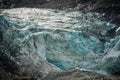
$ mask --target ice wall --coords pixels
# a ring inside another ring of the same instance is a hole
[[[24,70],[22,67],[23,73],[26,68],[26,64],[30,65],[28,66],[34,65],[32,66],[39,64],[42,60],[42,65],[47,64],[41,68],[44,69],[40,72],[46,72],[46,73],[52,70],[59,70],[59,68],[62,70],[67,70],[79,68],[79,69],[83,69],[92,71],[96,71],[101,73],[106,72],[114,74],[118,72],[119,72],[120,68],[119,66],[120,46],[119,48],[120,42],[119,35],[110,36],[108,34],[109,30],[113,29],[116,25],[103,21],[100,19],[102,15],[101,15],[97,13],[86,13],[86,14],[79,12],[69,12],[54,10],[44,10],[34,9],[35,13],[29,13],[29,10],[27,10],[18,16],[18,19],[12,16],[16,14],[14,11],[9,13],[11,16],[9,17],[1,15],[0,18],[0,32],[2,35],[3,41],[5,45],[4,46],[1,50],[7,54],[14,61],[19,65],[24,66]],[[32,14],[38,14],[37,17],[33,17]],[[25,13],[27,17],[24,16]],[[115,34],[113,33],[109,33],[110,34]],[[28,71],[30,70],[29,68]]]

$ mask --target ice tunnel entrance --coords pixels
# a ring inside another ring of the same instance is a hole
[[[100,71],[105,71],[116,72],[120,69],[119,65],[120,57],[119,59],[120,54],[119,47],[120,43],[118,42],[119,40],[119,35],[115,35],[111,36],[110,34],[114,34],[112,33],[107,33],[112,29],[116,27],[116,25],[114,24],[108,24],[108,22],[100,20],[102,15],[101,15],[97,13],[86,13],[86,14],[79,12],[69,12],[54,10],[44,10],[34,9],[34,11],[30,13],[29,11],[23,12],[23,15],[19,14],[19,12],[20,11],[14,11],[14,9],[11,13],[11,10],[5,11],[2,13],[9,13],[8,15],[12,17],[9,17],[1,15],[0,18],[0,34],[2,31],[4,41],[8,42],[6,43],[10,43],[12,44],[8,46],[4,46],[5,52],[6,50],[9,54],[8,55],[13,57],[15,58],[11,52],[17,50],[17,54],[13,52],[15,56],[16,55],[19,56],[19,54],[26,55],[32,54],[36,54],[38,56],[43,60],[55,65],[61,69],[64,70],[76,69],[76,68],[89,70]],[[113,51],[115,50],[117,52],[111,53],[111,51],[116,44],[118,44],[117,45]],[[37,16],[33,16],[33,14],[37,14]],[[13,15],[16,15],[14,19]],[[116,54],[113,58],[112,53],[113,55]],[[18,17],[17,15],[18,13],[19,15]],[[23,16],[26,15],[28,16]],[[16,48],[18,47],[19,49]]]

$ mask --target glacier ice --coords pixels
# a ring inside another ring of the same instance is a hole
[[[79,12],[69,12],[54,10],[48,10],[32,9],[30,10],[28,9],[21,14],[19,12],[25,9],[21,9],[17,12],[14,8],[12,12],[11,10],[13,9],[6,11],[3,12],[3,14],[8,13],[9,17],[4,15],[0,15],[0,32],[2,32],[3,36],[3,42],[6,42],[4,46],[5,47],[0,50],[4,49],[5,53],[9,55],[15,62],[19,62],[19,65],[24,66],[23,73],[26,68],[25,66],[26,64],[31,65],[26,62],[27,60],[31,60],[34,65],[39,64],[40,60],[41,61],[46,63],[41,63],[42,65],[45,64],[50,64],[46,66],[50,68],[46,70],[42,70],[47,72],[46,73],[51,70],[51,65],[55,70],[60,68],[62,70],[68,70],[77,68],[98,71],[108,71],[109,73],[109,69],[113,70],[116,72],[120,70],[119,63],[120,63],[118,58],[120,55],[120,49],[119,45],[120,45],[119,39],[120,41],[119,35],[115,36],[115,38],[114,39],[107,36],[105,36],[106,32],[116,26],[116,25],[111,23],[108,25],[106,21],[101,21],[98,14],[92,13],[86,13],[86,14]],[[113,57],[114,53],[118,56]],[[114,66],[118,66],[115,70]],[[41,68],[43,69],[46,67],[44,66]],[[36,14],[38,16],[33,16],[33,14],[35,15]],[[14,18],[15,14],[17,16]],[[22,62],[22,59],[26,59],[24,60]]]

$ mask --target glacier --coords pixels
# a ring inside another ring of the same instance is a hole
[[[113,33],[108,33],[110,30],[116,27],[116,25],[103,20],[101,20],[102,15],[97,13],[93,13],[71,12],[63,11],[48,9],[32,9],[20,8],[19,10],[15,9],[11,9],[4,11],[3,12],[0,16],[0,32],[1,38],[0,43],[3,44],[1,49],[0,50],[1,51],[5,54],[20,67],[20,71],[19,69],[20,74],[32,74],[28,71],[33,70],[33,75],[38,74],[35,72],[42,72],[41,76],[48,74],[49,72],[62,71],[66,71],[74,69],[78,69],[92,71],[97,72],[103,74],[114,74],[120,71],[120,39],[119,30],[114,33],[116,34],[112,36],[108,34],[115,34]]]

